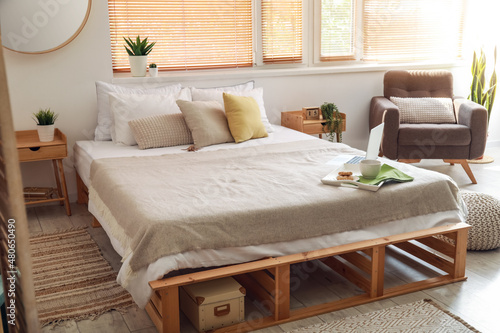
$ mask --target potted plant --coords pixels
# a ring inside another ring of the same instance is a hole
[[[486,71],[486,56],[482,48],[479,58],[474,50],[471,72],[472,76],[471,91],[468,99],[483,106],[487,109],[487,116],[488,124],[489,126],[490,117],[496,93],[497,76],[495,68],[496,66],[497,50],[495,46],[494,53],[494,60],[493,71],[490,78],[488,87],[486,84],[485,69]],[[469,163],[488,163],[493,162],[494,158],[490,157],[485,158],[484,155],[474,160],[468,160]]]
[[[323,128],[327,136],[328,140],[333,142],[333,140],[336,136],[338,142],[342,142],[342,138],[343,120],[342,116],[337,107],[334,103],[325,102],[321,107],[322,115],[325,121],[325,125]],[[327,133],[325,129],[329,131]]]
[[[484,106],[488,112],[488,124],[489,122],[490,116],[496,93],[496,88],[497,78],[495,69],[496,65],[496,48],[495,46],[494,55],[494,61],[493,70],[489,82],[489,86],[486,86],[485,72],[486,66],[486,57],[482,48],[479,59],[474,51],[472,66],[472,75],[471,92],[468,98],[470,100]]]
[[[147,65],[147,56],[152,50],[156,42],[148,42],[148,38],[141,40],[139,35],[134,42],[130,37],[124,39],[127,45],[124,46],[129,56],[129,60],[132,76],[137,77],[143,77],[146,75]]]
[[[46,109],[41,109],[37,112],[33,114],[33,118],[37,124],[37,129],[40,142],[48,142],[53,141],[54,137],[55,122],[58,117],[58,114],[56,114],[48,108]]]
[[[151,77],[157,77],[158,75],[158,69],[156,64],[155,63],[151,63],[149,66],[149,72]]]

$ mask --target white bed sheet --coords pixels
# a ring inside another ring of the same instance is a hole
[[[161,258],[147,267],[132,274],[128,262],[131,256],[123,262],[117,278],[118,283],[128,290],[140,308],[144,308],[152,294],[147,282],[159,279],[169,272],[187,268],[211,267],[250,261],[270,256],[281,256],[324,248],[408,232],[466,221],[462,211],[454,210],[385,223],[362,229],[307,239],[254,246],[237,247],[213,250],[190,251]],[[75,166],[84,183],[89,187],[90,165],[94,159],[116,157],[139,156],[147,156],[186,152],[187,146],[182,146],[143,150],[139,150],[137,146],[131,146],[118,145],[111,142],[77,141],[74,147]],[[248,141],[240,144],[229,143],[202,148],[204,151],[252,146],[276,143],[296,141],[317,138],[279,126],[274,126],[275,131],[266,138]],[[101,216],[91,200],[88,205],[89,210],[101,224],[118,254],[124,256],[127,245],[119,242],[110,232],[106,219]]]
[[[77,141],[74,146],[74,165],[80,177],[87,187],[89,186],[90,168],[92,161],[96,159],[121,157],[142,156],[157,156],[166,154],[189,153],[193,153],[186,150],[190,145],[140,150],[137,145],[133,146],[129,146],[121,144],[116,144],[111,141]],[[270,133],[267,138],[249,140],[238,144],[234,143],[227,143],[203,147],[200,151],[212,151],[222,149],[232,149],[270,144],[298,141],[303,140],[315,140],[315,137],[280,126],[273,125],[274,132]]]

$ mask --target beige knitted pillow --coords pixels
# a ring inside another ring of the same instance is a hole
[[[452,99],[450,98],[410,98],[390,97],[390,100],[400,109],[400,123],[456,123]]]
[[[129,125],[134,137],[138,144],[140,149],[156,148],[192,144],[193,140],[191,133],[184,119],[183,113],[177,113],[173,114],[166,114],[147,117],[129,121]]]

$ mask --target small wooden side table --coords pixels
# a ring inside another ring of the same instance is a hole
[[[26,205],[39,203],[58,202],[65,205],[67,216],[71,215],[71,211],[69,201],[62,159],[67,157],[67,141],[66,137],[59,129],[55,129],[54,140],[49,142],[39,142],[37,130],[16,131],[17,147],[20,162],[26,162],[52,160],[57,187],[58,198],[48,198],[32,201],[27,201]]]
[[[326,122],[324,119],[318,120],[307,120],[304,111],[286,111],[281,113],[281,126],[287,127],[304,133],[313,135],[318,134],[321,139],[323,134],[327,132],[323,129]],[[339,113],[343,119],[342,127],[342,131],[346,131],[346,117],[345,113]]]

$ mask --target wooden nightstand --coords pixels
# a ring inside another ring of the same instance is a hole
[[[321,139],[324,132],[323,128],[325,124],[325,120],[307,120],[304,111],[287,111],[285,112],[281,112],[281,126],[287,127],[304,133],[314,135],[318,134]],[[345,113],[340,113],[343,120],[343,126],[342,131],[346,131],[346,117]]]
[[[71,211],[68,198],[67,189],[62,160],[63,158],[67,157],[67,141],[66,137],[59,129],[55,129],[54,141],[48,142],[39,142],[37,130],[16,131],[17,147],[20,162],[42,161],[47,160],[52,160],[57,187],[57,198],[44,198],[39,200],[27,201],[26,205],[39,203],[58,202],[65,205],[67,216],[71,215]]]

